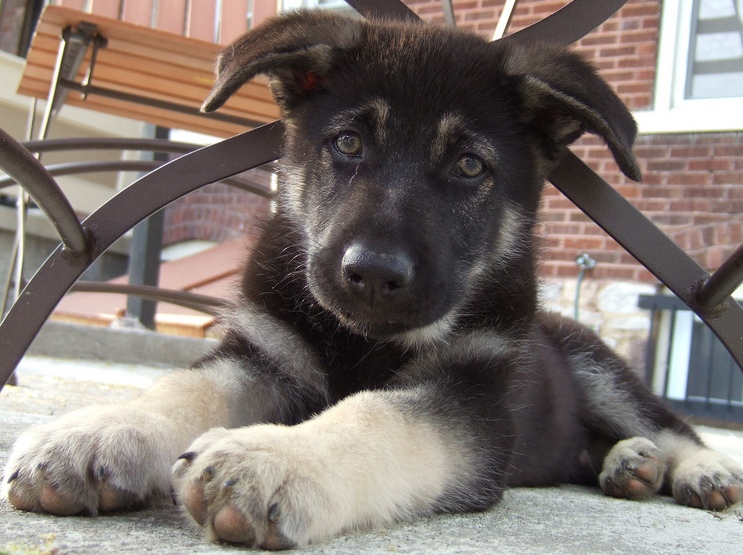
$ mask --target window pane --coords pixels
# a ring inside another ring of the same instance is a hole
[[[693,17],[690,54],[686,84],[685,97],[695,99],[704,98],[743,97],[743,20],[741,16],[743,0],[695,0],[693,7]]]

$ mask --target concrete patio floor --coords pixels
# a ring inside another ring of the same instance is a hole
[[[664,497],[641,503],[606,498],[596,489],[570,486],[555,488],[509,490],[500,506],[482,514],[446,515],[373,531],[353,533],[294,553],[333,555],[396,554],[427,555],[514,554],[695,554],[740,555],[743,551],[743,508],[737,507],[720,514],[680,507]],[[44,516],[13,510],[4,499],[0,503],[0,555],[79,554],[221,554],[243,551],[231,546],[207,543],[181,516],[178,507],[102,516],[97,518]],[[129,398],[166,371],[158,368],[100,362],[69,361],[28,356],[19,368],[20,387],[6,387],[0,394],[0,463],[3,467],[14,438],[25,428],[86,404]],[[708,442],[743,463],[743,433],[720,429],[699,428]]]

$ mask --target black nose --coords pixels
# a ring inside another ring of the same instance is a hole
[[[354,244],[347,249],[342,260],[342,269],[344,277],[352,289],[363,296],[371,304],[377,298],[390,299],[399,291],[411,283],[414,275],[414,264],[410,256],[403,252],[389,253],[379,253],[369,249],[360,244]]]

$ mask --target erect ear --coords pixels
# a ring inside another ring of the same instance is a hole
[[[604,139],[622,172],[628,177],[636,181],[641,181],[641,172],[632,153],[632,148],[637,132],[637,126],[630,112],[609,86],[581,56],[564,49],[541,44],[529,46],[514,45],[512,51],[506,58],[506,71],[511,75],[518,77],[525,121],[541,139],[541,146],[549,158],[555,158],[569,144],[576,140],[586,131],[596,134]]]
[[[286,13],[270,20],[239,38],[223,50],[218,59],[216,83],[211,93],[202,106],[202,111],[209,112],[216,110],[245,83],[260,73],[270,76],[272,91],[277,102],[285,112],[309,94],[323,87],[324,80],[331,68],[335,52],[353,47],[361,38],[363,21],[336,15],[326,11],[315,10]]]

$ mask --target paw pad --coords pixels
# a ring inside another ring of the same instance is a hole
[[[665,460],[660,450],[649,440],[642,438],[632,438],[617,443],[607,455],[599,480],[605,494],[615,497],[633,499],[640,499],[648,497],[658,492],[662,484],[666,468]]]
[[[231,504],[229,502],[214,515],[213,527],[216,534],[222,541],[239,544],[244,544],[252,546],[256,540],[253,528],[247,517]]]
[[[183,505],[194,520],[201,526],[205,525],[208,517],[208,503],[204,493],[203,487],[199,483],[194,483],[189,485],[183,498]]]

